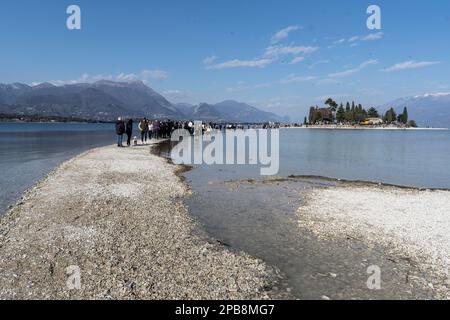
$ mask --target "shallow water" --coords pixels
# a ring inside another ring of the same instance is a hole
[[[242,250],[277,267],[286,275],[293,294],[302,299],[320,299],[323,295],[335,299],[404,299],[431,298],[428,288],[412,288],[407,280],[411,272],[416,272],[409,263],[389,256],[389,248],[368,247],[361,241],[349,238],[346,242],[336,243],[318,238],[299,227],[296,211],[302,204],[305,189],[334,185],[333,180],[313,178],[286,179],[282,177],[302,175],[316,175],[342,179],[371,181],[418,187],[439,188],[450,188],[450,172],[447,168],[450,161],[450,133],[446,131],[352,131],[330,130],[281,130],[280,139],[280,178],[272,180],[259,176],[259,166],[212,166],[200,165],[184,174],[194,193],[186,201],[190,214],[198,220],[210,236],[238,250]],[[380,291],[367,290],[367,267],[373,264],[383,269],[383,287]]]
[[[366,246],[362,241],[350,238],[345,241],[335,242],[318,238],[307,230],[299,226],[296,210],[302,205],[304,192],[308,189],[335,185],[328,180],[297,178],[299,179],[260,180],[221,182],[215,181],[206,185],[199,185],[189,178],[191,173],[187,173],[188,180],[195,193],[185,201],[190,213],[204,228],[208,235],[235,249],[244,251],[280,269],[287,278],[287,285],[294,296],[301,299],[320,299],[324,296],[333,299],[425,299],[431,297],[428,288],[412,288],[406,279],[415,272],[407,262],[390,256],[386,248]],[[366,285],[368,277],[367,268],[372,265],[378,265],[382,270],[382,290],[369,290]]]
[[[50,123],[0,123],[0,164],[2,171],[0,178],[0,215],[5,211],[7,207],[15,202],[25,190],[32,186],[36,181],[42,178],[58,165],[78,154],[91,148],[114,143],[116,138],[113,124],[72,124]]]

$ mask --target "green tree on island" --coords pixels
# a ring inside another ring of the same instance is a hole
[[[341,103],[338,109],[337,108],[336,116],[336,120],[339,122],[344,122],[346,119],[346,112],[342,103]]]
[[[367,115],[368,113],[368,117],[373,118],[379,118],[379,114],[377,110],[378,109],[376,109],[373,107],[372,107],[368,110]]]
[[[368,118],[383,118],[384,123],[391,124],[397,123],[399,124],[403,124],[410,127],[418,127],[415,121],[409,119],[407,106],[405,106],[402,113],[397,115],[396,111],[392,108],[388,109],[385,114],[380,114],[376,108],[371,107],[367,110],[360,104],[356,104],[353,100],[350,105],[350,102],[346,102],[345,109],[343,103],[337,104],[332,98],[328,98],[325,103],[329,108],[320,108],[317,106],[310,108],[309,117],[309,124],[314,124],[322,122],[327,123],[331,122],[335,119],[338,123],[353,124],[360,124]],[[305,116],[305,125],[307,119]]]
[[[394,109],[392,108],[391,108],[386,112],[385,116],[384,121],[389,124],[395,122],[397,119],[397,115]]]
[[[401,122],[404,124],[407,124],[409,119],[408,118],[408,111],[406,106],[405,106],[403,111],[402,116]]]
[[[336,111],[338,105],[332,98],[328,98],[325,102],[326,103],[324,104],[329,106],[331,111],[334,112]]]
[[[414,120],[410,120],[408,123],[408,126],[413,128],[417,128],[418,127],[415,121]]]
[[[317,115],[316,108],[312,106],[311,108],[310,106],[309,119],[309,123],[311,124],[315,124],[317,120]]]
[[[348,102],[346,103],[345,114],[345,121],[348,122],[352,122],[353,120],[352,112],[351,110],[350,103]]]

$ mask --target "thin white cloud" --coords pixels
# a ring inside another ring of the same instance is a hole
[[[425,97],[443,97],[450,96],[450,92],[438,92],[436,93],[426,93],[422,96]]]
[[[384,91],[374,88],[364,88],[360,90],[359,91],[359,92],[367,96],[383,96],[385,94]]]
[[[332,78],[324,78],[326,79],[322,79],[317,82],[318,85],[332,85],[337,84],[340,82],[336,79]]]
[[[125,82],[142,81],[147,84],[151,80],[163,80],[168,78],[170,74],[166,71],[160,70],[151,70],[145,69],[138,73],[120,73],[116,75],[106,74],[91,75],[86,73],[76,79],[66,80],[53,80],[47,81],[57,86],[74,84],[83,83],[91,83],[102,80],[108,80],[110,81]],[[36,85],[42,82],[35,82],[31,85]]]
[[[271,87],[271,84],[269,83],[263,83],[252,85],[245,85],[244,83],[240,82],[234,87],[230,87],[225,90],[228,92],[235,92],[252,90],[254,89],[267,88]]]
[[[335,46],[336,45],[344,43],[346,40],[345,38],[341,39],[340,39],[336,41],[334,41]]]
[[[293,83],[310,81],[316,79],[316,77],[312,76],[299,76],[295,74],[290,74],[290,75],[280,81],[281,84],[288,84]]]
[[[371,59],[366,61],[365,61],[360,64],[359,69],[362,69],[368,67],[366,66],[374,65],[378,64],[378,60],[376,59]]]
[[[167,79],[169,75],[168,76],[168,72],[161,70],[144,70],[137,74],[132,73],[128,74],[126,74],[122,73],[117,76],[115,80],[118,81],[130,82],[131,81],[137,81],[142,80],[140,81],[146,82],[150,80],[160,80]]]
[[[379,40],[383,38],[384,34],[383,32],[379,32],[377,33],[373,33],[368,35],[361,38],[362,41],[372,41]]]
[[[442,62],[438,61],[421,61],[409,60],[411,61],[407,61],[395,64],[392,66],[385,69],[384,70],[384,71],[389,72],[406,70],[411,69],[421,68],[439,64]]]
[[[347,77],[352,75],[371,65],[373,65],[378,64],[378,60],[374,59],[371,59],[363,62],[356,68],[349,69],[341,72],[333,73],[328,75],[329,78],[338,78]]]
[[[327,64],[331,61],[327,60],[319,60],[319,61],[312,63],[309,67],[309,69],[312,69],[319,65],[323,64]]]
[[[290,32],[300,29],[300,26],[290,26],[278,31],[273,37],[272,35],[271,42],[273,44],[275,44],[287,38],[288,37]]]
[[[341,72],[333,73],[329,74],[328,77],[331,78],[338,78],[347,77],[352,75],[360,71],[360,69],[359,68],[355,68],[353,69],[349,69]]]
[[[67,85],[82,83],[91,83],[102,80],[108,80],[112,81],[115,80],[113,76],[109,75],[90,75],[86,73],[76,79],[66,80],[52,80],[46,81],[56,86],[60,86]],[[35,86],[40,84],[43,82],[34,82],[30,85]]]
[[[204,63],[202,64],[208,65],[212,64],[215,60],[216,62],[217,57],[215,56],[210,56],[205,58],[204,58],[202,62]]]
[[[282,45],[274,45],[279,41],[286,38],[289,34],[289,32],[299,29],[299,26],[291,26],[277,32],[273,38],[272,45],[266,48],[262,56],[249,60],[234,59],[223,62],[216,63],[216,56],[207,57],[203,59],[203,63],[208,70],[217,70],[237,68],[262,68],[274,62],[283,56],[294,56],[288,64],[296,64],[304,60],[304,57],[300,56],[312,53],[318,50],[318,47],[308,46]]]
[[[331,97],[335,97],[335,99],[344,99],[352,96],[348,94],[329,94],[327,95],[319,96],[315,98],[315,101],[321,102],[325,101],[329,98]]]
[[[357,43],[363,41],[372,41],[379,40],[383,38],[384,34],[383,32],[376,32],[378,33],[374,33],[363,36],[355,36],[348,38],[349,39],[344,38],[334,41],[332,45],[328,46],[328,48],[333,48],[337,46],[346,42],[350,43],[351,45],[349,46],[353,47],[357,46]]]
[[[275,46],[271,46],[266,48],[265,50],[264,57],[267,57],[276,58],[280,56],[286,55],[290,55],[309,54],[314,52],[318,50],[319,49],[318,47],[304,46],[295,46],[291,45],[287,46],[282,46],[279,45]]]
[[[187,103],[191,103],[193,104],[198,103],[198,100],[193,97],[193,94],[189,91],[182,90],[176,89],[169,89],[171,90],[166,90],[162,92],[162,95],[170,101],[174,103],[178,103],[180,102]]]
[[[145,80],[148,79],[159,80],[166,79],[169,77],[169,73],[167,71],[159,70],[145,70],[141,73],[141,77]]]
[[[289,64],[293,65],[301,62],[304,61],[305,58],[301,56],[297,57],[296,57],[291,60]]]
[[[236,59],[212,65],[208,65],[206,69],[213,69],[218,70],[236,68],[244,68],[242,67],[252,68],[257,67],[262,68],[272,63],[273,61],[272,59],[262,58],[263,59],[246,60],[242,60]]]

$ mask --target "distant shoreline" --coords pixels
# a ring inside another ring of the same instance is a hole
[[[355,127],[339,126],[304,126],[300,127],[282,127],[282,129],[313,129],[318,130],[322,129],[329,130],[397,130],[418,131],[447,131],[450,129],[446,128],[411,128],[389,127],[365,127],[359,126]]]
[[[410,127],[406,128],[398,127],[381,127],[359,126],[342,126],[328,125],[304,126],[306,125],[299,126],[295,126],[287,124],[281,124],[279,129],[313,129],[320,130],[318,129],[335,130],[395,130],[428,131],[449,131],[449,128],[418,127]],[[115,121],[85,120],[41,120],[43,121],[35,120],[12,120],[4,119],[0,118],[0,124],[29,124],[33,123],[48,124],[113,124]]]
[[[114,121],[89,120],[75,119],[12,119],[4,118],[0,117],[0,123],[7,124],[26,124],[31,123],[52,124],[64,124],[66,123],[85,124],[114,123]]]

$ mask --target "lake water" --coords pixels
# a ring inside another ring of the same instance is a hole
[[[313,175],[354,180],[364,180],[420,187],[437,188],[450,188],[450,131],[440,131],[321,130],[285,129],[280,132],[280,176],[299,175]],[[0,179],[0,212],[17,199],[21,193],[63,161],[90,148],[116,142],[113,124],[0,123],[0,164],[3,170]],[[214,179],[227,180],[259,177],[259,166],[199,166],[191,174],[193,179],[201,184]]]
[[[281,129],[280,134],[280,169],[277,175],[282,177],[309,175],[340,179],[369,181],[424,188],[441,188],[450,189],[450,171],[448,167],[450,163],[450,131],[416,130],[329,130]],[[256,165],[217,165],[209,166],[196,166],[192,173],[196,178],[204,181],[214,179],[227,180],[249,178],[260,178],[260,167]]]
[[[351,240],[337,242],[319,238],[305,230],[300,231],[296,211],[303,204],[305,189],[336,184],[334,180],[308,177],[283,179],[289,176],[318,176],[352,180],[360,180],[427,188],[450,188],[450,131],[317,130],[287,129],[280,131],[280,177],[272,181],[260,176],[259,166],[213,166],[199,165],[184,174],[193,191],[192,196],[185,200],[190,213],[203,227],[207,235],[235,249],[244,251],[277,267],[286,275],[288,285],[296,297],[303,299],[319,299],[324,295],[336,299],[426,299],[429,294],[426,289],[411,287],[404,281],[410,267],[405,261],[392,261],[387,254],[390,248],[368,247],[361,241]],[[366,290],[367,265],[383,266],[383,290]],[[338,275],[335,280],[326,275],[331,272]]]
[[[25,190],[32,186],[36,181],[42,178],[60,163],[90,148],[114,143],[116,138],[114,124],[71,124],[49,123],[0,123],[0,166],[2,170],[0,177],[0,215],[5,211],[7,207],[15,202]]]

